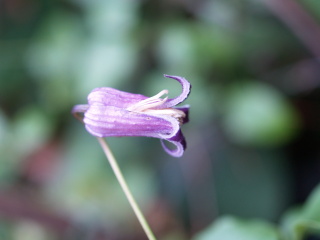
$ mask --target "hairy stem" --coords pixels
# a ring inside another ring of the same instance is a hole
[[[122,189],[139,221],[149,240],[156,240],[156,239],[151,229],[142,213],[133,196],[127,184],[119,167],[116,160],[104,138],[97,137],[98,140],[116,176],[118,181],[122,188]]]

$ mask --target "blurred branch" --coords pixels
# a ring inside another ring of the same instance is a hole
[[[299,3],[294,0],[261,0],[270,10],[275,15],[291,28],[292,30],[300,39],[305,45],[316,57],[320,57],[320,29],[318,24],[315,20]]]

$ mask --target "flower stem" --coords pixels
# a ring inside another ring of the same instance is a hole
[[[156,239],[152,231],[135,200],[128,186],[118,165],[117,162],[108,145],[104,138],[97,137],[98,140],[115,174],[120,185],[121,185],[122,189],[126,196],[131,206],[139,221],[149,240],[156,240]]]

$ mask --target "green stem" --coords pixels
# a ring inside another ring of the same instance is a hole
[[[104,138],[97,137],[98,140],[103,150],[106,155],[109,162],[116,176],[118,181],[122,188],[122,189],[126,196],[131,206],[139,221],[149,240],[156,240],[156,239],[151,229],[142,213],[133,196],[123,176],[115,158],[110,149],[107,143]]]

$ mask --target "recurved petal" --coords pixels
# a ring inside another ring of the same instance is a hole
[[[100,87],[102,88],[97,88],[91,91],[91,92],[88,96],[88,101],[89,105],[94,104],[98,105],[113,106],[120,108],[126,108],[130,106],[148,98],[148,97],[145,96],[140,94],[135,94],[126,92],[111,88],[107,87]]]
[[[86,129],[93,135],[98,137],[119,136],[139,136],[152,137],[164,139],[169,139],[176,135],[179,130],[179,124],[177,120],[171,117],[156,116],[142,113],[131,112],[124,109],[112,106],[95,105],[91,105],[84,115],[84,121]]]
[[[186,148],[186,142],[184,137],[181,131],[179,130],[176,135],[169,139],[164,140],[162,139],[161,138],[161,143],[165,151],[169,154],[174,157],[180,157],[183,155],[184,151]],[[168,147],[165,143],[165,141],[169,141],[171,143],[176,147],[172,149]]]
[[[169,99],[160,107],[166,107],[164,108],[172,107],[182,102],[187,98],[190,93],[191,87],[191,85],[185,78],[178,76],[164,75],[165,77],[174,79],[178,81],[181,84],[182,88],[182,92],[178,97]]]

